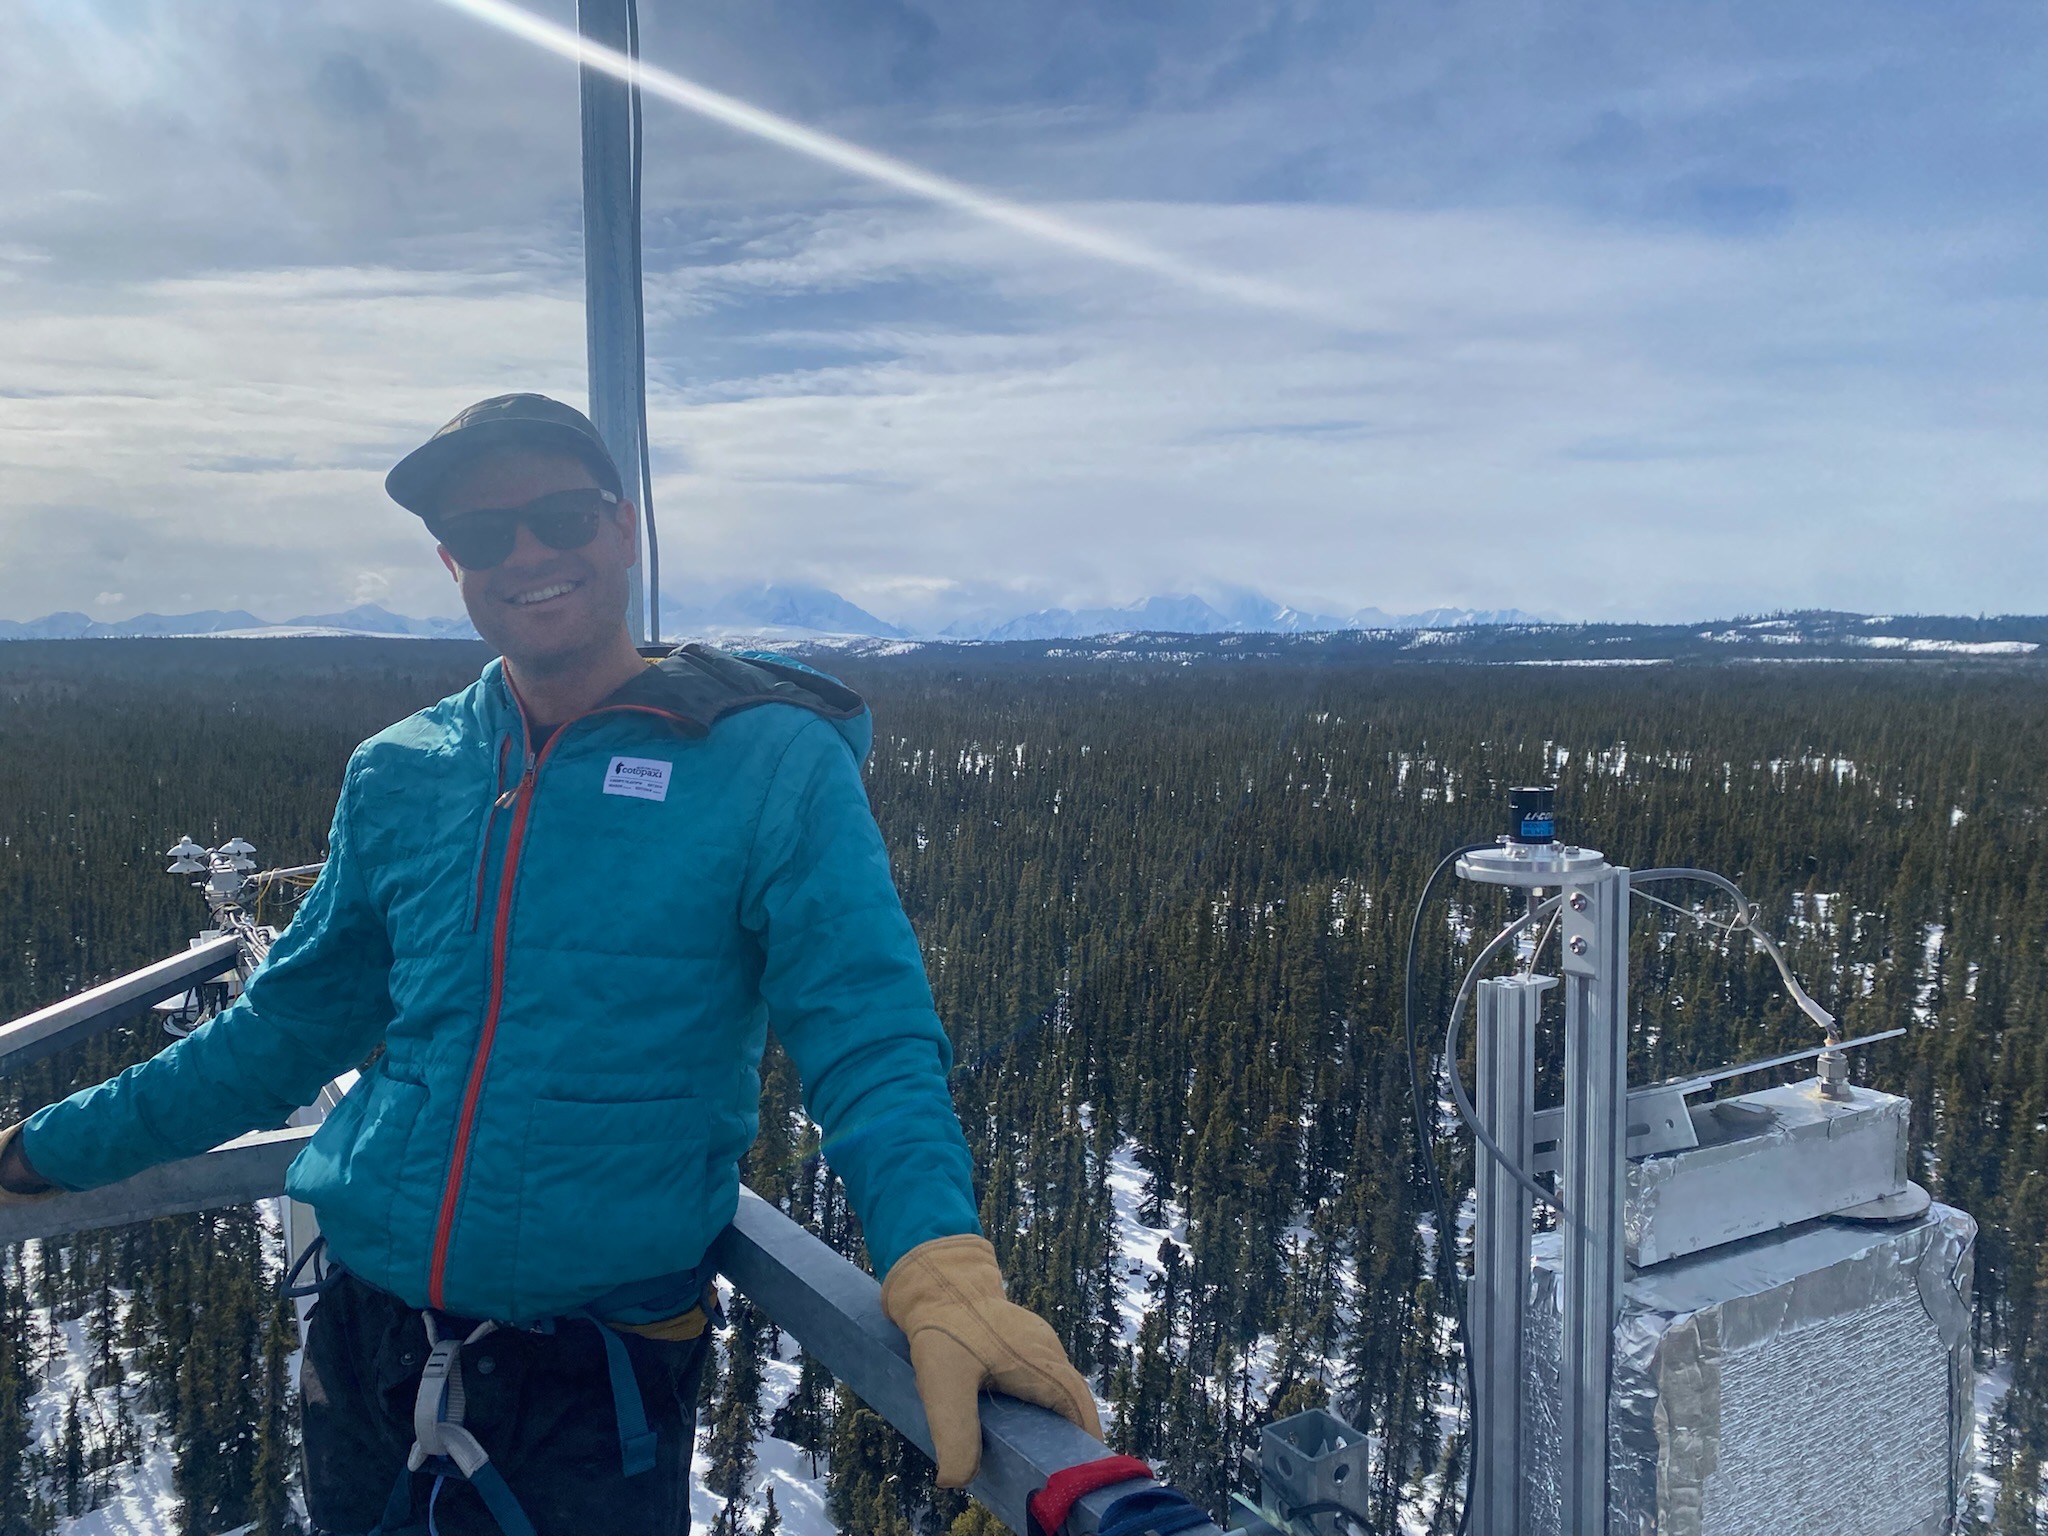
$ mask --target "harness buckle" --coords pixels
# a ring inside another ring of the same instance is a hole
[[[423,1369],[414,1409],[415,1441],[408,1454],[408,1470],[417,1472],[433,1457],[447,1457],[468,1477],[489,1458],[473,1435],[463,1427],[467,1400],[460,1367],[463,1346],[476,1342],[497,1327],[495,1323],[484,1321],[466,1339],[442,1338],[432,1312],[423,1313],[431,1348]]]

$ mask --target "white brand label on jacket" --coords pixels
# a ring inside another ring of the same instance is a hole
[[[610,760],[603,786],[603,793],[664,802],[667,793],[672,766],[669,762],[614,755]]]

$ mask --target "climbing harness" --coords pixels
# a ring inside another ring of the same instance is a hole
[[[535,1536],[534,1528],[486,1451],[464,1425],[465,1395],[460,1366],[461,1350],[497,1329],[495,1322],[482,1322],[466,1338],[442,1337],[433,1312],[422,1312],[430,1347],[414,1409],[415,1442],[388,1502],[377,1531],[393,1536],[408,1528],[412,1515],[412,1477],[419,1471],[433,1471],[436,1480],[429,1498],[427,1529],[433,1530],[433,1512],[442,1484],[451,1473],[470,1483],[506,1536]]]
[[[509,1325],[484,1320],[464,1337],[444,1336],[435,1311],[421,1312],[429,1347],[414,1405],[414,1441],[377,1526],[368,1536],[435,1536],[434,1512],[442,1487],[450,1477],[469,1482],[506,1536],[536,1536],[535,1529],[488,1453],[465,1424],[466,1394],[461,1368],[461,1351]],[[622,1472],[628,1478],[652,1471],[656,1464],[657,1435],[650,1425],[625,1340],[599,1313],[599,1307],[626,1327],[670,1319],[692,1303],[704,1310],[707,1322],[723,1320],[707,1267],[626,1286],[561,1319],[547,1319],[521,1331],[553,1336],[562,1320],[587,1322],[595,1329],[604,1348],[618,1431]],[[283,1282],[286,1296],[321,1295],[349,1271],[327,1253],[324,1237],[316,1239],[291,1267]],[[433,1475],[424,1525],[413,1522],[413,1478],[422,1471]],[[312,1279],[302,1282],[300,1274],[311,1269]]]
[[[467,1400],[461,1372],[461,1351],[502,1327],[493,1321],[481,1322],[465,1337],[444,1336],[432,1310],[421,1312],[430,1347],[414,1406],[414,1443],[373,1536],[411,1536],[423,1528],[413,1523],[413,1478],[424,1471],[436,1478],[429,1493],[426,1532],[433,1533],[433,1510],[443,1485],[451,1476],[469,1482],[506,1536],[535,1536],[535,1530],[501,1473],[464,1421]],[[595,1327],[605,1350],[618,1427],[623,1475],[633,1477],[654,1469],[657,1437],[648,1424],[644,1404],[624,1341],[619,1334],[587,1310],[571,1315]],[[526,1331],[553,1334],[554,1319]]]

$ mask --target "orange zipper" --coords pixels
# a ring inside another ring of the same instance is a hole
[[[520,712],[526,759],[520,783],[497,798],[491,815],[510,804],[516,806],[503,858],[492,935],[490,986],[483,1026],[467,1081],[438,1214],[429,1274],[429,1304],[437,1310],[444,1308],[446,1269],[476,1116],[503,1005],[507,948],[515,879],[539,771],[570,727],[604,712],[642,712],[689,725],[687,717],[645,705],[602,706],[561,724],[536,756],[531,749],[531,732],[522,702],[508,675],[507,682]],[[481,905],[482,883],[480,866],[476,901]]]

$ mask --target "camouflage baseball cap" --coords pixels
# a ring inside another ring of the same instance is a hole
[[[423,518],[431,514],[437,492],[450,473],[480,452],[496,447],[553,448],[573,454],[587,465],[600,486],[618,496],[625,495],[619,472],[597,429],[584,412],[538,393],[514,393],[487,398],[466,408],[389,471],[384,486],[394,501]]]

